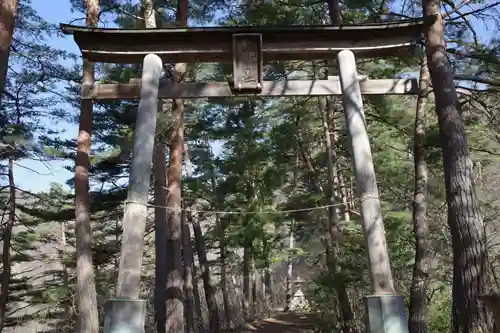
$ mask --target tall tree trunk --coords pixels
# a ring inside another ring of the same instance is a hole
[[[226,228],[225,225],[225,221],[217,214],[218,223],[219,229],[219,250],[221,270],[221,290],[223,298],[224,312],[226,320],[227,329],[232,329],[232,321],[231,306],[229,298],[229,294],[227,278],[228,265],[227,260],[226,238],[225,233]]]
[[[182,245],[182,232],[181,209],[182,202],[181,191],[181,171],[182,155],[184,147],[184,104],[182,99],[177,98],[173,100],[172,112],[173,120],[173,130],[170,143],[170,164],[167,175],[168,180],[167,211],[168,228],[167,233],[167,252],[170,258],[167,267],[166,314],[166,331],[169,333],[182,333],[184,329],[183,279],[183,268],[181,255]],[[187,26],[188,4],[188,0],[178,0],[177,6],[176,17],[177,24],[181,26]],[[187,64],[183,63],[177,63],[174,67],[173,79],[177,82],[181,82],[186,74]]]
[[[328,238],[329,250],[327,259],[329,269],[334,276],[336,281],[335,286],[337,296],[341,310],[343,320],[342,325],[342,331],[345,333],[351,332],[354,328],[354,316],[350,302],[344,277],[341,268],[338,263],[339,259],[341,231],[340,228],[340,220],[337,209],[332,205],[336,205],[335,194],[335,187],[338,183],[337,172],[335,165],[337,159],[336,155],[335,148],[332,144],[329,122],[330,114],[334,114],[333,101],[326,101],[329,103],[325,108],[325,99],[319,97],[319,109],[322,117],[327,159],[327,166],[328,172],[327,176],[328,182],[328,204],[331,205],[328,209]]]
[[[341,25],[343,24],[343,20],[342,13],[340,8],[340,4],[339,0],[326,0],[327,5],[329,10],[328,10],[332,26],[333,25]]]
[[[294,236],[293,225],[290,226],[289,239],[288,256],[287,261],[287,265],[286,288],[286,297],[284,311],[289,311],[290,309],[291,303],[293,296],[292,282],[293,276],[293,261],[291,255],[291,253],[294,248]]]
[[[91,142],[93,102],[90,100],[81,100],[80,125],[77,142],[76,169],[75,174],[75,228],[77,265],[76,272],[77,276],[78,314],[78,319],[77,332],[82,333],[97,333],[99,328],[98,308],[94,272],[94,267],[92,261],[92,234],[90,222],[89,203],[89,173]],[[87,11],[86,20],[87,27],[97,27],[98,23],[99,8],[99,4],[98,0],[86,0],[85,3]],[[94,64],[85,59],[83,61],[83,77],[82,84],[94,84]]]
[[[6,76],[8,69],[8,63],[11,45],[17,12],[18,0],[3,0],[0,4],[0,107],[4,92],[6,80]]]
[[[195,318],[195,323],[198,332],[206,332],[205,323],[203,317],[200,290],[198,280],[199,282],[199,278],[196,265],[195,266],[193,251],[191,251],[192,271],[192,279],[194,299],[196,317]]]
[[[259,301],[258,296],[258,289],[257,291],[258,285],[259,275],[256,269],[255,259],[254,259],[252,255],[251,266],[251,276],[250,274],[251,283],[252,313],[252,318],[254,318],[258,317],[259,313],[258,312],[259,307],[258,305]]]
[[[453,259],[453,308],[452,313],[454,333],[464,333],[491,332],[493,328],[491,317],[482,303],[478,299],[479,295],[489,291],[489,285],[487,250],[485,229],[474,187],[472,164],[469,154],[468,144],[463,122],[457,108],[457,95],[453,79],[453,71],[447,57],[444,30],[445,23],[440,11],[440,0],[423,0],[423,6],[427,27],[426,35],[427,43],[427,60],[434,91],[442,151],[448,213],[448,223],[452,237]]]
[[[223,298],[224,312],[226,323],[228,329],[232,328],[231,308],[229,300],[227,278],[227,257],[225,229],[225,221],[221,218],[220,214],[216,213],[216,225],[218,229],[219,243],[219,251],[221,271],[221,290]],[[222,204],[222,200],[217,189],[217,183],[213,159],[213,155],[208,138],[205,141],[211,161],[210,162],[210,175],[211,179],[212,193],[215,199],[215,206],[217,211],[221,210]]]
[[[430,80],[426,57],[423,55],[420,74],[419,94],[417,104],[414,131],[414,158],[415,180],[413,210],[413,224],[416,248],[415,251],[415,261],[413,271],[413,278],[410,293],[409,320],[409,333],[427,333],[427,296],[429,260],[429,248],[427,240],[427,226],[426,211],[427,189],[427,167],[425,159],[425,111],[429,89]]]
[[[153,161],[154,173],[154,191],[155,213],[155,304],[155,319],[157,327],[157,333],[165,333],[166,311],[166,289],[167,273],[166,269],[167,263],[167,247],[166,243],[167,239],[167,212],[165,206],[167,201],[166,186],[166,168],[165,145],[158,140],[155,145]]]
[[[342,212],[345,223],[350,221],[349,193],[348,186],[346,183],[344,174],[337,168],[338,172],[339,188],[339,192],[342,199]]]
[[[192,324],[193,330],[196,326],[198,332],[205,332],[199,289],[197,271],[194,259],[193,247],[193,243],[188,222],[187,221],[186,206],[183,207],[182,221],[183,235],[182,233],[183,245],[184,271],[184,288],[186,295],[186,304],[185,308],[186,314],[186,318],[192,318]],[[187,165],[191,163],[189,156],[188,145],[184,144],[185,161],[187,173],[186,174],[187,178],[192,178],[192,169]],[[190,323],[187,323],[186,328],[190,327]]]
[[[220,325],[219,314],[216,300],[215,289],[212,283],[210,271],[210,266],[207,258],[206,247],[204,238],[199,221],[193,218],[192,213],[188,212],[187,216],[193,227],[194,234],[199,263],[204,286],[206,300],[209,313],[209,332],[212,333],[218,332]]]
[[[186,214],[183,210],[182,219],[182,254],[184,265],[184,290],[186,299],[185,303],[186,333],[194,333],[194,322],[195,318],[194,313],[194,298],[193,275],[192,269],[193,265],[193,261],[192,244],[191,236],[189,226],[186,222]]]
[[[63,283],[64,289],[68,297],[70,294],[70,287],[69,280],[70,282],[68,268],[65,261],[66,259],[67,248],[66,231],[66,222],[60,222],[61,238],[61,253],[60,251],[61,259],[60,257],[62,267],[62,271]],[[64,318],[69,321],[72,316],[71,305],[69,297],[64,300]]]
[[[264,236],[263,245],[263,252],[265,253],[264,268],[264,281],[263,285],[264,289],[263,295],[265,298],[265,305],[267,309],[268,302],[271,307],[274,302],[272,290],[272,281],[271,270],[270,245],[268,239]]]
[[[251,246],[247,236],[245,235],[243,254],[243,309],[245,320],[248,320],[250,317],[250,313],[249,308],[252,303],[251,294]]]
[[[16,189],[14,180],[13,163],[13,157],[8,157],[8,170],[9,192],[8,219],[3,229],[3,242],[2,265],[3,269],[1,290],[0,297],[0,332],[2,332],[5,325],[7,305],[9,298],[9,289],[11,274],[11,257],[10,252],[13,228],[15,223],[16,211]]]
[[[174,100],[173,114],[175,122],[171,141],[170,164],[168,172],[167,217],[168,215],[167,246],[167,251],[169,258],[167,267],[166,314],[166,331],[170,333],[180,333],[184,331],[183,279],[183,268],[181,256],[182,245],[181,200],[181,162],[183,147],[183,101],[179,99]]]

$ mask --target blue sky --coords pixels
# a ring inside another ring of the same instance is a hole
[[[62,167],[63,165],[71,162],[52,161],[43,163],[38,161],[28,160],[17,161],[14,174],[16,182],[20,188],[35,192],[46,190],[49,188],[51,182],[56,182],[64,184],[66,180],[71,177],[71,173]],[[32,3],[34,8],[40,16],[52,23],[67,22],[71,20],[84,17],[81,13],[71,13],[69,0],[33,0]],[[70,36],[63,38],[55,38],[51,40],[49,44],[54,47],[67,50],[76,54],[80,51]],[[76,139],[78,132],[78,128],[72,124],[62,123],[51,125],[56,130],[65,130],[61,135],[62,138]],[[68,112],[77,112],[69,107]]]
[[[53,161],[43,163],[31,160],[18,161],[15,170],[15,176],[18,187],[35,192],[46,190],[49,188],[51,182],[56,182],[64,184],[66,180],[72,177],[71,173],[62,167],[70,162]],[[76,19],[83,19],[83,14],[79,13],[72,13],[70,9],[70,0],[32,0],[33,7],[38,11],[39,15],[48,21],[54,23],[69,22]],[[477,22],[472,19],[472,24],[475,28],[482,42],[489,40],[493,36],[493,32],[496,28],[493,22],[487,22],[486,25],[482,22]],[[55,38],[49,42],[54,47],[67,50],[79,55],[79,51],[71,36],[63,38]],[[59,130],[66,130],[61,136],[68,139],[76,140],[78,129],[75,125],[70,124],[60,123],[52,126]],[[73,22],[73,24],[83,25],[83,20]],[[76,112],[78,111],[69,109],[68,112]]]

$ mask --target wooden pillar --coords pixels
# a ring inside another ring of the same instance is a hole
[[[354,54],[349,50],[343,50],[338,55],[338,65],[346,125],[350,139],[352,159],[356,184],[357,197],[360,201],[361,211],[361,218],[369,264],[369,269],[373,294],[365,298],[367,333],[403,333],[408,331],[404,307],[404,301],[402,297],[395,294],[385,233],[373,161],[365,119],[360,87],[358,79]]]
[[[94,270],[94,266],[92,260],[92,233],[90,221],[89,192],[89,176],[91,141],[91,136],[93,121],[93,100],[82,100],[81,104],[79,126],[79,132],[77,140],[77,151],[75,161],[75,230],[77,263],[76,268],[78,301],[77,306],[79,314],[77,327],[79,332],[93,332],[98,329],[98,309]],[[83,70],[82,87],[94,83],[94,64],[83,58]]]

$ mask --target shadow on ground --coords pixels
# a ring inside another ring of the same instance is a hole
[[[312,332],[315,328],[313,316],[311,314],[291,313],[278,313],[274,317],[265,319],[248,324],[243,325],[233,331],[235,333],[299,333]]]

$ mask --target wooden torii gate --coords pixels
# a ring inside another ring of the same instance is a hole
[[[146,158],[131,166],[128,202],[124,215],[124,239],[131,236],[130,223],[146,223],[137,220],[126,223],[126,216],[132,218],[136,210],[146,210],[148,188],[142,186],[139,192],[131,193],[130,188],[137,185],[138,179],[150,176],[158,99],[189,98],[214,98],[240,96],[271,97],[290,96],[323,96],[342,95],[347,130],[351,140],[353,168],[356,180],[357,196],[361,203],[362,223],[369,263],[373,295],[366,297],[367,325],[369,332],[407,332],[403,298],[395,294],[371,151],[367,132],[361,95],[418,94],[417,79],[384,79],[374,80],[358,77],[354,58],[373,58],[409,54],[421,38],[424,24],[423,19],[376,24],[332,26],[299,26],[277,27],[273,26],[153,29],[100,29],[61,24],[64,33],[73,35],[83,57],[92,62],[132,64],[144,62],[142,79],[123,84],[82,84],[81,99],[88,100],[140,99],[136,128],[142,128],[141,135],[135,133],[133,154],[141,154]],[[264,81],[262,77],[262,61],[309,60],[330,60],[336,55],[339,77],[315,80],[292,80]],[[160,79],[162,63],[232,62],[233,62],[233,79],[229,82],[199,83],[178,83]],[[126,258],[139,247],[125,248],[123,244],[117,295],[123,305],[139,296],[132,290],[140,283],[140,276],[132,276],[120,272],[140,268],[141,260]],[[144,309],[140,307],[133,314],[117,307],[119,313],[106,330],[110,332],[126,328],[128,332],[140,332],[144,324]]]

